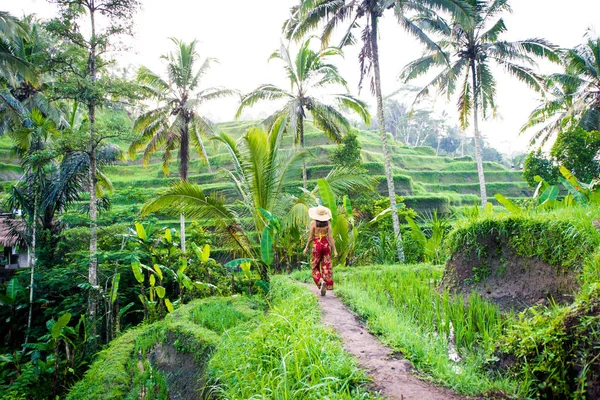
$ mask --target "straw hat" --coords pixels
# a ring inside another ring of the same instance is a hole
[[[321,205],[319,205],[319,206],[311,208],[309,208],[308,213],[309,217],[315,220],[322,221],[329,221],[332,217],[332,215],[330,209]]]

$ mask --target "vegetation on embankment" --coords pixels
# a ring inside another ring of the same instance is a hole
[[[170,395],[221,398],[249,398],[257,394],[269,398],[304,399],[320,399],[324,396],[333,399],[361,399],[375,398],[362,386],[366,381],[365,375],[350,356],[343,351],[341,342],[334,332],[320,324],[320,310],[315,297],[305,288],[284,277],[273,277],[268,300],[269,311],[263,315],[263,309],[267,305],[261,297],[216,297],[195,301],[171,313],[162,321],[132,329],[113,341],[98,357],[83,379],[75,385],[67,399],[165,398]]]
[[[271,279],[270,313],[247,324],[239,326],[227,332],[208,364],[207,373],[209,381],[214,385],[212,392],[219,398],[248,398],[323,399],[363,399],[376,398],[361,386],[367,381],[364,372],[358,369],[352,357],[343,351],[341,341],[333,331],[320,323],[320,309],[316,298],[310,291],[284,277],[278,276]]]
[[[166,398],[175,383],[161,372],[161,366],[155,366],[156,350],[163,346],[172,346],[181,354],[179,358],[180,368],[186,359],[190,371],[177,371],[175,375],[177,379],[196,380],[188,390],[203,389],[202,379],[206,362],[212,351],[219,343],[221,334],[227,329],[238,324],[251,319],[262,313],[265,303],[260,297],[235,296],[227,298],[214,297],[202,300],[196,300],[168,315],[164,320],[148,325],[143,325],[128,331],[114,341],[103,351],[98,354],[97,358],[82,380],[75,385],[66,399],[104,399],[141,398],[149,399]],[[192,363],[185,354],[193,355]]]
[[[590,207],[572,207],[545,211],[518,212],[513,214],[488,212],[466,219],[458,220],[445,242],[449,259],[443,285],[452,289],[468,293],[473,290],[507,308],[523,309],[546,300],[550,297],[559,302],[571,302],[580,285],[578,277],[584,269],[584,265],[600,244],[600,236],[592,224],[592,220],[600,218],[600,208]]]

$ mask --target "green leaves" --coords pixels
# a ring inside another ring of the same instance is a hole
[[[69,313],[65,313],[56,321],[52,327],[51,331],[51,335],[52,337],[55,341],[59,340],[59,339],[62,334],[63,330],[67,325],[71,319],[71,314]]]
[[[110,302],[113,303],[116,301],[118,294],[118,290],[120,278],[120,273],[117,273],[113,278],[112,287],[109,299]]]
[[[140,239],[144,241],[147,240],[147,234],[145,229],[141,223],[137,222],[135,224],[135,228],[137,235]]]
[[[133,262],[132,263],[132,270],[135,277],[138,282],[139,283],[143,283],[145,279],[139,262],[135,261]]]
[[[497,194],[494,196],[496,200],[506,208],[509,212],[514,213],[518,213],[522,212],[522,209],[511,201],[501,194]]]
[[[269,227],[265,227],[262,234],[261,241],[261,257],[263,262],[268,266],[272,264],[274,256],[273,247],[273,236],[272,231]]]

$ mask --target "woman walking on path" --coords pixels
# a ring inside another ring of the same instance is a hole
[[[332,218],[331,212],[327,207],[321,206],[309,208],[308,214],[312,220],[310,224],[309,237],[303,254],[306,254],[311,243],[313,243],[311,258],[312,276],[316,285],[320,288],[322,297],[326,294],[326,290],[333,290],[332,261],[331,255],[333,250],[334,257],[337,257],[337,253],[331,227],[330,219]]]

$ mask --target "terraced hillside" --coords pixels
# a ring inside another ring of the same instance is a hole
[[[408,147],[391,141],[392,158],[397,193],[405,198],[406,205],[424,213],[436,209],[445,213],[453,206],[471,205],[477,202],[479,189],[475,161],[436,156],[432,147]],[[112,197],[114,213],[135,211],[143,203],[154,196],[160,189],[177,180],[178,164],[173,162],[169,176],[165,176],[161,167],[162,152],[155,155],[147,169],[142,166],[141,157],[109,167],[105,170],[115,186],[115,191]],[[190,181],[200,184],[207,191],[226,191],[231,185],[222,170],[232,167],[229,157],[219,145],[210,141],[206,146],[210,156],[211,169],[194,154],[190,166]],[[511,199],[529,196],[530,192],[520,172],[510,171],[500,164],[486,162],[485,167],[489,197],[499,192]],[[331,169],[329,154],[337,147],[308,123],[306,129],[306,146],[313,156],[308,162],[309,184],[326,175]],[[361,146],[364,167],[381,181],[377,189],[383,194],[387,192],[383,162],[377,132],[360,131],[358,135]],[[10,152],[10,140],[4,136],[0,141],[0,176],[5,190],[21,175],[18,161]],[[220,124],[219,129],[237,138],[256,122],[239,121]],[[301,184],[301,171],[298,171],[298,188]],[[289,137],[284,145],[291,146],[293,141]],[[125,150],[128,143],[117,143]]]

